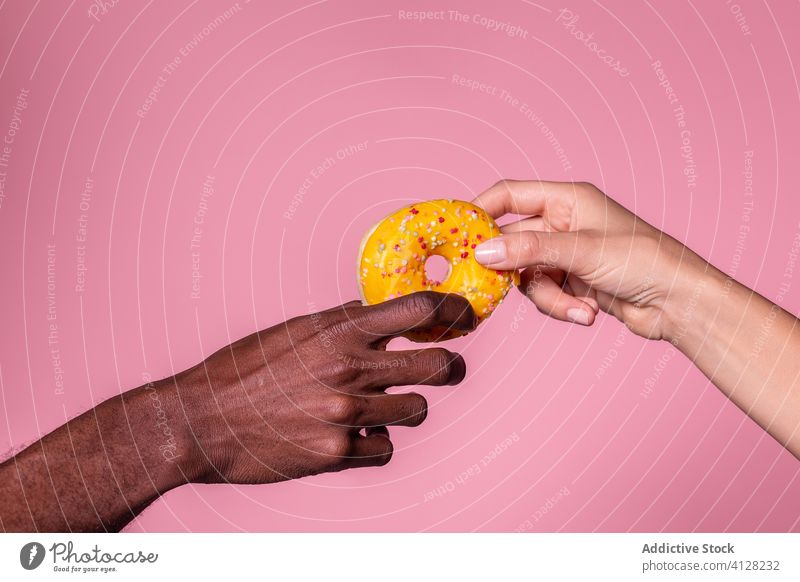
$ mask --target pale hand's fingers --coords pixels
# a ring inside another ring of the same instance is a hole
[[[472,203],[483,208],[490,216],[497,218],[509,213],[514,214],[546,217],[546,221],[556,230],[570,230],[577,202],[577,190],[583,186],[579,183],[563,182],[530,181],[502,180],[475,198]]]
[[[596,295],[599,306],[601,310],[612,315],[622,321],[624,321],[624,315],[622,312],[622,307],[623,303],[619,300],[615,298],[615,296],[609,293],[601,291],[597,291]]]
[[[521,272],[520,289],[536,306],[542,313],[556,319],[588,326],[594,323],[596,312],[594,306],[589,303],[566,292],[552,277],[546,268],[538,267],[528,267]]]
[[[532,217],[509,223],[500,228],[502,234],[510,234],[530,230],[547,231],[552,230],[542,217]]]
[[[596,266],[597,247],[593,237],[584,231],[578,232],[557,232],[523,231],[493,238],[481,244],[475,249],[474,256],[478,262],[494,269],[503,270],[514,270],[538,265],[558,268],[589,280]]]
[[[592,307],[595,313],[598,313],[599,309],[599,304],[597,300],[597,292],[586,283],[578,277],[572,274],[568,274],[565,284],[570,294]]]

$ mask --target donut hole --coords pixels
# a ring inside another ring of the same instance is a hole
[[[444,281],[450,276],[451,266],[448,260],[440,255],[430,255],[424,264],[425,276],[427,280],[440,283]]]

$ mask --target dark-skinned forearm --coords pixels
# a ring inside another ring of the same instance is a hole
[[[160,495],[199,476],[202,470],[173,380],[169,379],[143,386],[107,400],[52,432],[0,465],[0,525],[6,531],[118,531]]]

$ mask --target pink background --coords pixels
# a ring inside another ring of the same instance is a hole
[[[724,270],[797,314],[800,306],[789,255],[799,231],[800,135],[796,4],[758,2],[572,2],[567,8],[580,18],[568,29],[558,18],[562,5],[528,2],[239,1],[113,2],[6,0],[0,4],[0,136],[13,132],[0,212],[2,320],[0,450],[20,447],[112,394],[187,367],[228,342],[278,321],[356,298],[355,256],[361,235],[376,219],[407,201],[446,196],[468,199],[501,177],[590,180],[647,219],[687,243]],[[591,330],[548,320],[516,294],[475,334],[450,344],[466,358],[469,376],[458,388],[424,389],[432,409],[423,427],[393,429],[396,453],[390,465],[268,486],[188,486],[169,493],[127,528],[132,531],[237,530],[286,531],[714,531],[800,531],[799,463],[728,402],[680,355],[625,333],[616,320],[603,316]],[[652,62],[660,61],[685,115],[692,160],[682,159],[683,136]],[[597,48],[619,60],[630,74],[620,76],[572,33],[593,33]],[[198,211],[204,216],[195,265],[201,275],[197,297],[193,297],[192,231]],[[84,214],[86,287],[78,292],[79,230]],[[138,114],[162,71],[179,57],[148,111]],[[399,11],[443,10],[443,20],[414,21],[402,18]],[[483,24],[482,16],[519,28],[512,36]],[[752,150],[753,196],[746,194],[745,157]],[[59,349],[64,388],[57,389],[52,349]],[[455,75],[487,84],[474,92],[453,81]],[[19,126],[13,110],[22,89],[28,90]],[[202,208],[202,188],[212,175],[214,193]],[[52,287],[48,289],[48,245],[54,245]],[[90,199],[80,206],[87,177],[94,181]],[[336,153],[359,143],[362,151]]]

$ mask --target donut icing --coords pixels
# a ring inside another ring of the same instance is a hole
[[[509,289],[520,280],[516,271],[498,271],[483,266],[474,259],[474,249],[483,242],[500,234],[499,228],[491,217],[475,205],[459,200],[434,200],[421,202],[405,207],[391,214],[374,226],[363,238],[357,263],[359,287],[363,304],[375,304],[404,295],[425,290],[462,295],[469,301],[480,321],[486,319],[502,302]],[[441,281],[429,280],[425,271],[425,263],[432,255],[440,255],[448,261],[449,275]]]

